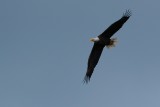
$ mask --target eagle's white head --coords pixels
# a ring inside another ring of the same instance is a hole
[[[97,37],[93,38],[91,38],[90,41],[93,42],[98,42],[99,40],[99,38]]]

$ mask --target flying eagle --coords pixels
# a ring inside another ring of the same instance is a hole
[[[95,43],[94,44],[92,50],[88,59],[88,65],[86,74],[84,78],[84,82],[87,83],[89,82],[92,74],[98,62],[104,47],[107,46],[105,47],[111,48],[109,47],[114,47],[117,40],[115,39],[117,38],[111,38],[123,25],[130,17],[131,16],[131,12],[130,10],[126,10],[126,11],[121,18],[122,19],[120,19],[111,25],[101,34],[98,37],[92,38],[89,40]]]

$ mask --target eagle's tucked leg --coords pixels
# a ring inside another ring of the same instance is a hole
[[[107,48],[110,48],[115,47],[115,46],[117,42],[117,38],[112,38],[111,40],[110,38],[110,42],[109,45],[106,45]]]

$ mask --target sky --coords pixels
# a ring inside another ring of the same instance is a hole
[[[160,107],[160,47],[160,37],[159,32],[160,16],[159,12],[160,8],[159,4],[160,4],[159,0],[94,0],[90,1],[82,0],[1,0],[0,3],[0,107]],[[93,45],[89,40],[90,38],[98,36],[101,33],[111,24],[121,18],[126,9],[130,9],[132,11],[132,15],[128,21],[124,25],[113,37],[118,37],[118,42],[116,47],[109,49],[105,48],[92,76],[91,80],[87,85],[82,83],[87,67],[87,61]]]

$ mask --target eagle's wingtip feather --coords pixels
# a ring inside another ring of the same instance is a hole
[[[83,83],[85,84],[86,82],[86,84],[90,81],[90,77],[86,75],[84,78]]]
[[[123,13],[123,16],[128,17],[129,17],[133,14],[132,13],[130,9],[128,9],[124,12],[126,13]]]

